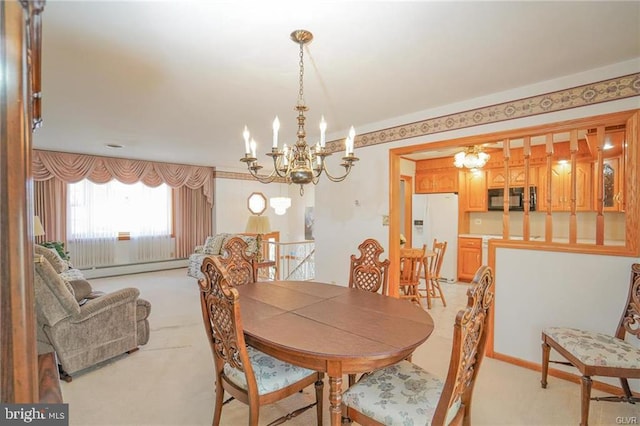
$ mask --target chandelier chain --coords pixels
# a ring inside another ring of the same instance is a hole
[[[304,65],[303,56],[303,49],[304,43],[300,41],[299,66],[299,96],[298,103],[299,105],[303,105],[305,104],[303,90]]]

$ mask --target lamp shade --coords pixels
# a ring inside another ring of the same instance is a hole
[[[41,236],[45,235],[45,231],[41,222],[39,218],[40,217],[36,215],[35,217],[34,215],[34,236]]]
[[[266,216],[251,215],[248,220],[245,232],[253,234],[265,234],[270,232],[270,225],[269,218]]]

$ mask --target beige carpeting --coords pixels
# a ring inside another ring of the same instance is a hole
[[[135,353],[120,357],[76,376],[71,383],[62,383],[63,398],[69,405],[71,425],[206,425],[212,423],[214,383],[213,360],[203,328],[196,280],[186,276],[186,269],[173,270],[91,280],[95,289],[106,291],[128,286],[140,288],[141,296],[152,303],[150,342]],[[579,385],[550,377],[548,389],[542,390],[539,373],[485,357],[474,394],[472,417],[474,425],[574,425],[579,423],[580,401]],[[438,299],[430,312],[436,324],[434,334],[414,353],[413,362],[445,378],[449,360],[453,322],[458,309],[465,305],[467,284],[443,285],[449,303],[445,309]],[[616,425],[635,417],[640,424],[640,405],[600,402],[591,402],[590,424]],[[262,408],[259,424],[263,425],[313,399],[313,388],[302,394],[297,394],[282,402]],[[223,408],[222,425],[247,425],[248,407],[234,400]],[[286,425],[315,425],[315,411],[310,410]],[[325,384],[325,425],[329,425],[327,388]]]

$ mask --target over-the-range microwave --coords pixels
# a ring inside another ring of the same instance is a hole
[[[509,211],[524,211],[525,191],[525,187],[513,187],[509,189],[508,199],[509,201]],[[502,211],[504,208],[504,189],[500,188],[488,190],[488,210],[498,210]],[[537,202],[536,187],[530,185],[529,190],[529,211],[535,211]]]

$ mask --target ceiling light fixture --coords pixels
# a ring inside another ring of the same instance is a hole
[[[285,215],[286,211],[291,205],[291,198],[287,197],[272,197],[269,201],[270,206],[274,209],[276,215]]]
[[[327,124],[322,116],[320,123],[320,140],[313,148],[306,143],[305,118],[304,112],[308,110],[304,102],[303,85],[304,68],[303,55],[304,45],[313,39],[312,33],[306,30],[296,30],[291,33],[291,39],[299,45],[299,91],[298,102],[294,109],[298,112],[297,120],[298,124],[297,141],[290,147],[284,144],[282,150],[278,146],[278,133],[280,124],[277,116],[273,123],[273,144],[271,152],[267,153],[273,159],[274,171],[269,175],[259,175],[258,171],[263,167],[258,164],[256,153],[257,144],[251,137],[246,125],[243,132],[245,146],[245,155],[240,161],[245,162],[252,176],[263,183],[269,183],[279,178],[284,178],[286,182],[300,185],[300,194],[304,194],[304,185],[310,183],[317,184],[323,171],[329,180],[336,182],[343,181],[350,172],[354,162],[359,160],[354,154],[354,147],[355,131],[352,125],[345,141],[345,155],[342,159],[341,166],[345,167],[345,173],[340,176],[332,176],[326,168],[325,159],[332,154],[325,147],[325,139]]]
[[[490,157],[490,155],[484,152],[477,146],[468,146],[470,147],[465,147],[464,151],[458,152],[454,157],[454,165],[459,168],[463,168],[464,167],[472,170],[476,170],[481,168],[485,166]]]

